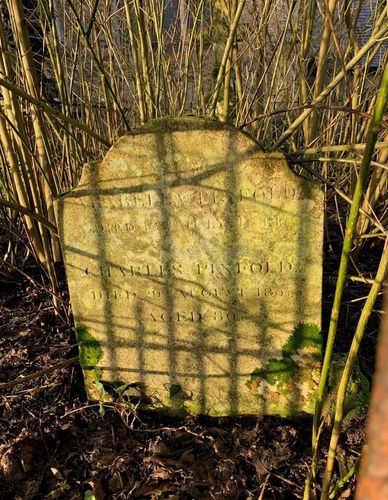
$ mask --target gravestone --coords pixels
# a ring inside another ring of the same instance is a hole
[[[246,134],[226,124],[195,118],[168,118],[154,121],[118,141],[100,164],[85,166],[78,187],[58,200],[57,216],[86,387],[90,398],[98,398],[99,381],[130,385],[129,393],[142,395],[151,407],[175,413],[193,413],[215,415],[258,414],[293,415],[312,411],[319,375],[322,260],[323,198],[321,188],[294,174],[289,168],[282,153],[266,153]]]

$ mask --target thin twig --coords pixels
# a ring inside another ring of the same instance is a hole
[[[85,132],[92,137],[109,148],[112,144],[88,127],[81,122],[63,114],[46,103],[32,96],[16,85],[0,77],[0,85],[6,88],[15,94],[29,102],[40,108],[47,113],[64,122],[65,123],[70,124],[79,129]]]
[[[64,360],[54,365],[50,366],[32,374],[22,377],[16,379],[12,381],[0,384],[0,391],[3,390],[8,389],[27,382],[35,379],[59,369],[75,363],[79,360],[79,356],[75,356],[66,360]]]
[[[264,113],[260,114],[251,120],[242,124],[237,127],[241,129],[246,127],[250,125],[263,118],[269,117],[290,112],[303,110],[312,108],[318,110],[331,110],[350,113],[353,114],[370,119],[374,116],[372,114],[355,109],[350,108],[346,106],[339,106],[320,104],[316,105],[312,104],[306,104],[302,105],[299,105],[287,108],[282,108],[268,113]],[[388,129],[388,121],[382,121],[382,126],[387,127]]]

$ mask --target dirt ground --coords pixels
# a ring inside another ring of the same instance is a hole
[[[285,499],[302,497],[304,480],[310,461],[311,420],[293,422],[276,418],[195,418],[175,419],[140,412],[123,402],[101,408],[86,401],[80,365],[74,363],[36,379],[0,392],[0,419],[1,431],[0,454],[0,498],[5,499],[81,499],[126,498],[153,499]],[[18,276],[1,283],[0,302],[0,355],[1,363],[0,382],[6,382],[35,372],[77,355],[77,350],[66,290],[61,295],[69,318],[55,315],[48,292],[27,278]],[[359,417],[347,426],[341,441],[337,472],[338,477],[344,475],[360,453],[364,438],[364,417]],[[341,492],[343,499],[352,496],[355,480],[353,477]],[[27,269],[26,273],[38,280],[37,269]],[[327,444],[329,434],[325,433],[322,441],[323,449]]]

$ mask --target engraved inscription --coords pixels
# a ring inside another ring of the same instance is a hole
[[[203,274],[223,277],[228,275],[230,276],[238,274],[253,274],[253,275],[265,273],[283,273],[295,270],[294,264],[288,261],[279,260],[281,261],[244,262],[240,262],[230,265],[222,263],[198,264],[196,265],[197,275],[203,275]]]
[[[217,310],[205,310],[200,312],[188,311],[189,312],[181,311],[177,311],[169,315],[165,312],[159,313],[150,313],[150,316],[154,322],[166,322],[170,321],[177,322],[184,322],[199,323],[204,322],[219,323],[223,323],[232,319],[234,320],[238,318],[238,314],[237,311],[230,312],[219,309]]]
[[[179,221],[169,221],[168,225],[161,220],[157,212],[153,215],[150,213],[149,217],[122,223],[108,223],[100,224],[88,227],[86,231],[89,233],[100,234],[128,234],[138,233],[145,230],[150,231],[176,228],[213,230],[226,230],[227,226],[224,217],[208,213],[205,218],[199,218],[190,214],[186,217],[182,216]],[[236,227],[246,230],[252,227],[249,217],[239,216],[236,219]],[[283,224],[280,216],[275,217],[269,216],[265,218],[266,228],[275,225],[279,226]]]
[[[156,209],[163,207],[176,209],[179,208],[196,208],[200,209],[214,207],[215,205],[222,206],[226,204],[233,205],[241,201],[280,200],[292,200],[301,198],[301,193],[297,191],[295,187],[283,185],[268,187],[252,183],[251,187],[247,188],[241,189],[235,194],[231,194],[223,190],[219,190],[215,191],[207,188],[198,188],[194,187],[190,190],[180,192],[169,190],[168,194],[159,190],[157,185],[154,189],[142,192],[102,194],[92,198],[92,203],[96,208],[105,207],[124,209],[141,209],[145,210]],[[166,190],[167,186],[162,188]]]
[[[123,300],[121,299],[132,300],[135,298],[144,299],[144,297],[155,299],[164,297],[164,291],[159,288],[148,288],[140,294],[132,290],[122,289],[118,287],[115,289],[116,285],[112,284],[112,291],[108,292],[97,291],[91,291],[91,297],[94,302],[106,298],[117,300]],[[252,296],[255,294],[259,297],[267,296],[288,297],[292,297],[303,294],[300,290],[275,288],[275,289],[266,287],[265,285],[256,287],[253,281],[250,287],[238,288],[233,292],[233,297],[239,297]],[[202,288],[193,288],[185,290],[179,289],[176,290],[177,295],[185,299],[200,299],[202,298],[226,300],[230,297],[231,291],[226,288],[214,288],[209,290]]]
[[[118,278],[138,276],[147,277],[164,277],[169,275],[178,276],[186,273],[224,278],[229,276],[242,274],[253,275],[275,273],[285,273],[296,272],[295,264],[287,260],[273,260],[269,261],[243,261],[232,264],[221,263],[192,263],[185,267],[182,263],[174,262],[168,264],[158,263],[154,263],[132,264],[127,267],[113,266],[102,266],[99,270],[101,276],[118,279]],[[84,272],[87,274],[90,272],[88,267]]]
[[[134,130],[114,145],[99,166],[84,167],[80,187],[59,199],[58,220],[75,323],[90,334],[101,347],[102,355],[95,368],[101,372],[101,381],[142,385],[142,390],[155,408],[184,409],[191,413],[227,415],[273,413],[310,412],[320,367],[312,346],[294,342],[292,336],[307,324],[309,334],[320,322],[320,297],[323,197],[317,188],[292,173],[281,152],[263,153],[248,136],[228,125],[191,118],[163,120],[162,126],[152,120],[141,132]],[[292,358],[296,378],[290,376],[283,392],[284,376],[271,373],[262,383],[255,374],[265,373],[270,361],[284,359],[284,345],[296,346]],[[88,395],[94,399],[96,390],[91,377],[85,376]],[[173,402],[171,386],[182,387],[182,393]]]

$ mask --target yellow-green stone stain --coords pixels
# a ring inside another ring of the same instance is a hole
[[[319,348],[315,347],[321,318],[322,247],[323,235],[323,192],[320,186],[297,176],[292,172],[281,152],[264,152],[253,138],[230,125],[213,120],[192,117],[170,118],[152,121],[118,140],[101,163],[85,165],[78,187],[58,200],[56,210],[75,324],[82,328],[78,336],[88,395],[94,399],[93,380],[138,387],[153,408],[178,413],[186,412],[213,415],[311,413],[320,370]]]

